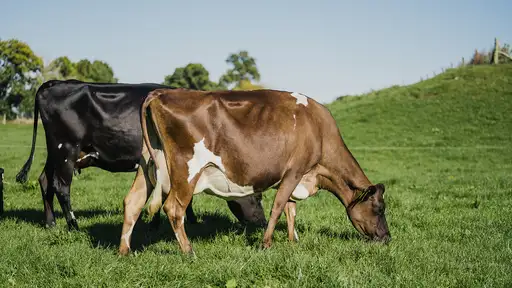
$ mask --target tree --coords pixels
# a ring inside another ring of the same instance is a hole
[[[118,79],[114,77],[113,69],[105,62],[99,60],[95,60],[92,64],[88,59],[83,59],[75,64],[77,77],[79,80],[93,82],[113,83],[117,83]]]
[[[42,81],[46,81],[54,79],[60,80],[75,79],[83,81],[94,82],[113,83],[117,83],[118,79],[114,77],[113,69],[105,62],[96,60],[91,63],[88,59],[83,59],[74,64],[66,55],[55,59],[49,63],[49,65],[44,68],[42,74],[43,78]]]
[[[62,56],[57,58],[52,61],[44,68],[42,72],[43,76],[43,81],[54,80],[63,80],[75,78],[77,74],[76,68],[74,63],[66,56]]]
[[[43,66],[43,62],[41,58],[37,56],[27,44],[16,39],[12,39],[4,41],[0,40],[0,113],[5,114],[11,119],[13,116],[12,108],[19,108],[23,112],[32,111],[33,107],[28,107],[33,101],[33,93],[38,84],[37,78],[41,71]]]
[[[225,74],[220,78],[219,83],[224,86],[229,87],[227,86],[234,85],[240,87],[242,81],[249,81],[253,80],[258,81],[260,80],[260,75],[256,65],[256,58],[250,57],[248,51],[243,50],[236,53],[230,54],[228,58],[225,61],[233,66],[232,68],[227,70]]]
[[[164,80],[163,84],[166,85],[178,88],[182,88],[198,90],[217,90],[223,87],[209,80],[209,72],[205,69],[203,65],[198,63],[190,63],[184,67],[176,68],[172,75],[167,75]]]
[[[264,86],[251,83],[249,80],[242,80],[231,90],[256,90],[265,89],[265,87]]]

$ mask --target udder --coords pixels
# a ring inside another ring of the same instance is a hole
[[[230,200],[251,195],[255,193],[254,186],[243,186],[233,182],[227,178],[226,174],[215,165],[211,164],[203,168],[194,188],[194,194],[202,193],[203,192],[213,196],[219,197],[223,199]],[[290,200],[297,201],[304,200],[317,192],[316,181],[316,175],[312,172],[303,176],[302,180],[296,187],[292,193]],[[272,187],[277,185],[279,183],[275,183]]]
[[[202,192],[228,200],[247,196],[251,195],[255,193],[253,186],[242,186],[235,183],[228,179],[224,172],[220,170],[217,166],[213,165],[209,165],[203,168],[194,188],[194,195]]]

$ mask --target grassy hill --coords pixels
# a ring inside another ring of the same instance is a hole
[[[348,144],[375,146],[465,146],[486,145],[497,146],[512,142],[512,133],[503,133],[512,127],[512,65],[492,66],[484,65],[450,69],[436,77],[408,86],[395,86],[358,97],[343,97],[328,106],[341,127],[342,132],[346,136]]]
[[[73,180],[72,201],[81,228],[79,232],[67,233],[64,219],[57,218],[57,228],[49,231],[41,228],[42,201],[36,180],[44,164],[44,129],[39,129],[38,146],[29,185],[14,184],[14,176],[28,156],[31,137],[31,125],[0,125],[0,166],[6,169],[5,213],[0,220],[0,281],[3,285],[68,287],[73,286],[201,286],[224,287],[227,282],[241,286],[272,287],[354,287],[506,287],[512,284],[512,144],[512,65],[466,67],[449,70],[434,78],[404,87],[395,86],[358,97],[345,97],[328,105],[339,126],[346,143],[372,181],[386,183],[387,218],[393,238],[389,245],[368,244],[359,237],[347,219],[344,209],[334,196],[324,191],[297,205],[297,226],[301,242],[296,245],[287,243],[284,216],[275,234],[274,247],[266,252],[258,250],[263,231],[247,236],[238,226],[223,200],[205,195],[194,196],[194,208],[203,223],[186,227],[198,258],[194,261],[181,257],[168,223],[164,219],[159,231],[146,236],[147,226],[142,220],[135,228],[132,247],[138,252],[129,257],[116,257],[122,224],[122,201],[134,177],[133,173],[113,174],[90,167]],[[275,192],[265,193],[264,206],[268,216]]]

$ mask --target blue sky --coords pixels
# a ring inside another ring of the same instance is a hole
[[[177,67],[193,62],[200,62],[209,70],[211,79],[216,81],[228,67],[225,61],[229,53],[245,48],[256,59],[262,78],[260,82],[270,88],[302,92],[321,102],[330,102],[340,95],[357,94],[393,85],[417,82],[421,77],[460,62],[462,56],[469,58],[475,49],[491,49],[494,37],[508,43],[512,42],[511,23],[512,1],[438,0],[423,1],[417,0],[332,1],[274,0],[245,1],[220,0],[174,1],[170,0],[138,1],[131,0],[117,1],[95,0],[81,1],[59,0],[45,1],[23,0],[3,0],[0,21],[0,35],[2,39],[17,38],[28,43],[36,53],[46,61],[65,55],[76,61],[83,58],[104,60],[110,64],[121,82],[137,83],[144,82],[160,82]]]

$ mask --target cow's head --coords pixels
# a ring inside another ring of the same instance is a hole
[[[391,237],[385,216],[385,204],[383,196],[385,190],[385,186],[379,183],[379,184],[369,186],[366,190],[356,192],[355,196],[351,203],[347,207],[347,212],[350,219],[355,228],[361,233],[372,240],[386,242],[390,241]]]
[[[258,227],[266,227],[267,223],[261,201],[262,201],[262,196],[260,192],[254,195],[236,199],[227,202],[229,208],[239,221],[245,225],[249,224]]]

